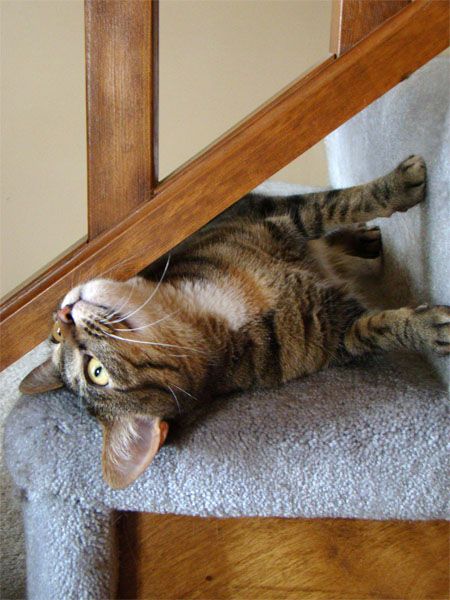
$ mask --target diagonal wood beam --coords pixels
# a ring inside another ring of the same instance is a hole
[[[328,61],[290,86],[202,153],[181,168],[158,187],[153,200],[144,204],[122,222],[71,254],[67,260],[62,260],[5,304],[2,311],[1,339],[2,343],[1,368],[6,367],[47,336],[51,312],[57,302],[75,282],[100,274],[106,270],[122,279],[136,272],[191,234],[257,185],[269,177],[446,48],[449,43],[449,3],[445,0],[416,0],[338,59]]]

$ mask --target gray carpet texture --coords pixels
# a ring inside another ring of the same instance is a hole
[[[441,359],[438,366],[439,380],[433,367],[417,357],[405,354],[327,370],[275,389],[248,393],[217,402],[211,414],[161,450],[147,472],[126,490],[112,491],[102,482],[100,467],[101,434],[97,422],[80,409],[75,398],[65,391],[17,399],[5,428],[5,450],[8,468],[23,499],[30,599],[112,598],[116,571],[112,509],[166,513],[225,516],[350,517],[381,519],[436,519],[449,517],[449,442],[448,359]],[[409,154],[422,153],[428,163],[430,183],[427,202],[393,221],[379,220],[386,243],[386,273],[381,294],[386,303],[394,305],[403,301],[449,303],[450,225],[448,107],[448,59],[438,57],[338,130],[327,140],[332,185],[352,185],[387,172]],[[18,397],[16,385],[43,350],[41,346],[2,374],[1,390],[12,402]],[[261,188],[282,193],[298,188],[270,183]]]
[[[435,467],[446,465],[446,442],[449,408],[443,400],[442,389],[428,377],[426,367],[416,360],[412,371],[383,362],[331,369],[274,389],[247,393],[219,403],[214,412],[175,442],[163,448],[145,474],[126,490],[112,491],[103,481],[101,475],[101,433],[96,421],[79,410],[76,399],[67,391],[20,399],[14,410],[14,423],[7,428],[8,463],[19,487],[36,497],[47,495],[88,507],[199,515],[236,516],[343,517],[419,519],[446,517],[447,479]]]

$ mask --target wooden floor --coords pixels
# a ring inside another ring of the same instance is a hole
[[[444,522],[385,522],[352,520],[236,519],[209,519],[129,513],[119,519],[120,575],[119,598],[159,599],[248,600],[252,599],[313,600],[397,599],[406,600],[446,600],[449,596],[449,524]]]

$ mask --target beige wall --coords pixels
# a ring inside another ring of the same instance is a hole
[[[86,176],[83,8],[82,0],[41,1],[3,0],[1,4],[2,30],[2,96],[1,129],[2,192],[1,199],[1,291],[6,293],[84,236],[87,230],[86,207]]]
[[[83,12],[83,0],[2,0],[2,112],[1,293],[7,293],[86,234],[86,176]],[[160,64],[160,175],[165,176],[303,72],[328,56],[330,0],[161,0]],[[276,176],[286,180],[318,185],[328,183],[323,148],[320,144]]]
[[[329,54],[329,36],[331,17],[331,0],[234,0],[218,1],[162,0],[160,15],[160,175],[165,176],[305,71],[325,59]],[[275,177],[313,185],[327,184],[328,180],[323,144],[318,145]]]

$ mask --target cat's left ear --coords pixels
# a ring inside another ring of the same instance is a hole
[[[106,421],[102,419],[103,435],[103,448],[102,459],[103,477],[110,486],[116,489],[125,488],[137,479],[149,465],[167,437],[168,429],[168,424],[157,417],[145,416],[132,416],[128,417],[121,417]]]
[[[50,358],[31,371],[22,381],[19,386],[20,392],[24,394],[33,394],[42,393],[60,388],[64,386],[58,371]]]

